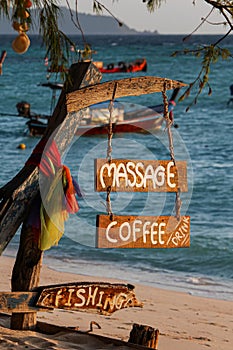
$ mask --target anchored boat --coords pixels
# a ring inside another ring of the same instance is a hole
[[[113,63],[108,64],[106,67],[103,67],[101,63],[100,65],[100,62],[96,62],[96,65],[101,73],[126,73],[142,71],[145,72],[147,71],[147,62],[145,58],[140,58],[128,63],[122,61],[120,62],[116,65]]]

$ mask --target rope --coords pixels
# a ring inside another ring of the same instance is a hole
[[[166,121],[166,127],[168,135],[169,147],[171,159],[174,163],[175,164],[174,148],[173,144],[173,140],[171,128],[173,122],[169,117],[168,100],[166,93],[166,85],[167,83],[165,79],[164,84],[164,88],[162,92],[163,97],[164,109],[164,117]]]
[[[114,108],[114,102],[117,86],[117,82],[115,82],[113,92],[112,97],[109,104],[108,108],[109,112],[109,117],[108,136],[107,155],[107,159],[109,163],[111,162],[112,158],[112,139],[113,135],[112,126],[112,116]],[[110,185],[107,189],[106,205],[106,209],[109,216],[110,214],[110,219],[112,220],[113,215],[112,210],[110,194],[111,192],[111,187]]]
[[[115,82],[115,83],[111,100],[110,101],[108,108],[109,112],[109,118],[108,135],[108,140],[107,155],[107,159],[110,163],[112,159],[112,139],[113,135],[112,128],[112,117],[114,104],[114,100],[117,87],[117,82]]]
[[[107,213],[110,217],[111,221],[113,216],[112,210],[111,201],[110,195],[111,191],[111,187],[110,185],[107,189],[106,205],[106,209]]]
[[[167,83],[166,78],[164,82],[164,87],[162,92],[164,107],[164,117],[166,121],[166,127],[168,136],[169,146],[170,156],[173,162],[175,166],[176,164],[174,152],[173,137],[171,127],[173,123],[173,119],[170,119],[168,105],[168,100],[166,92],[167,88],[166,90]],[[176,215],[177,220],[180,220],[180,211],[182,203],[180,196],[180,188],[178,188],[178,190],[176,193],[175,207]]]

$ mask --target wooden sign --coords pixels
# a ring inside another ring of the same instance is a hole
[[[131,307],[141,307],[144,305],[136,298],[133,285],[127,284],[115,284],[100,282],[82,282],[78,283],[73,283],[40,287],[31,292],[0,292],[0,312],[6,312],[23,313],[28,312],[47,311],[55,308],[98,313],[105,315],[110,315],[114,312],[121,309]]]
[[[42,311],[47,311],[44,309],[39,309],[36,305],[36,301],[38,296],[38,292],[0,292],[0,312],[13,312],[18,313]]]
[[[188,192],[186,161],[177,161],[175,166],[173,160],[136,160],[114,159],[109,162],[105,159],[95,159],[95,189],[100,192],[105,191],[110,187],[111,191],[122,192],[178,192],[178,188],[182,192]]]
[[[190,247],[190,216],[182,216],[179,221],[174,216],[160,216],[156,217],[152,216],[117,216],[113,215],[112,220],[109,215],[97,215],[97,228],[96,247],[99,248],[173,248]]]

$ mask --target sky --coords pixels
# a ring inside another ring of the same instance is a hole
[[[166,0],[159,9],[152,13],[149,13],[145,4],[140,0],[98,0],[104,5],[121,21],[131,28],[141,31],[147,30],[152,31],[156,30],[161,34],[189,34],[200,24],[201,18],[206,16],[210,12],[211,8],[204,0],[195,0],[196,4],[194,7],[193,0]],[[228,29],[222,25],[212,25],[205,23],[195,34],[224,34]],[[78,0],[78,8],[79,12],[93,14],[93,0]],[[216,9],[213,14],[208,19],[212,22],[222,22],[223,20]],[[68,0],[70,4],[71,8],[75,9],[75,0]],[[60,0],[61,5],[65,5],[67,0]],[[105,10],[102,14],[109,15]]]

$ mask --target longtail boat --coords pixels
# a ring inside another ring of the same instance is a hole
[[[164,121],[163,112],[164,106],[161,104],[149,107],[131,103],[115,101],[112,119],[112,127],[114,133],[149,133],[158,130],[162,127]],[[81,136],[95,136],[107,134],[109,126],[109,108],[108,110],[109,101],[90,106],[86,109],[83,117],[77,130],[76,135]],[[44,133],[47,126],[47,122],[48,118],[41,118],[34,114],[26,123],[31,136],[42,136]],[[169,102],[169,115],[172,120],[173,110],[176,104],[175,100],[180,88],[174,90]]]
[[[98,62],[97,66],[100,72],[103,73],[122,73],[137,72],[141,71],[146,72],[147,70],[147,62],[145,58],[139,58],[141,59],[137,59],[131,62],[122,62],[124,61],[119,62],[116,66],[114,63],[109,63],[106,67],[102,67]]]
[[[112,119],[112,127],[114,133],[149,133],[160,129],[164,121],[163,114],[164,106],[161,104],[149,107],[131,103],[115,101]],[[108,133],[109,123],[109,101],[106,102],[95,104],[86,108],[79,126],[75,135],[92,136],[103,135]],[[19,116],[29,119],[26,123],[27,129],[26,133],[32,136],[43,136],[48,124],[48,121],[51,115],[43,115],[31,112],[30,105],[27,101],[20,101],[16,106]],[[173,110],[176,104],[175,100],[179,92],[180,88],[175,88],[169,100],[169,113],[171,120],[173,115]],[[54,94],[64,86],[60,83],[47,82],[39,85],[49,87],[52,91],[52,103],[55,98]],[[53,108],[51,104],[51,112]]]

